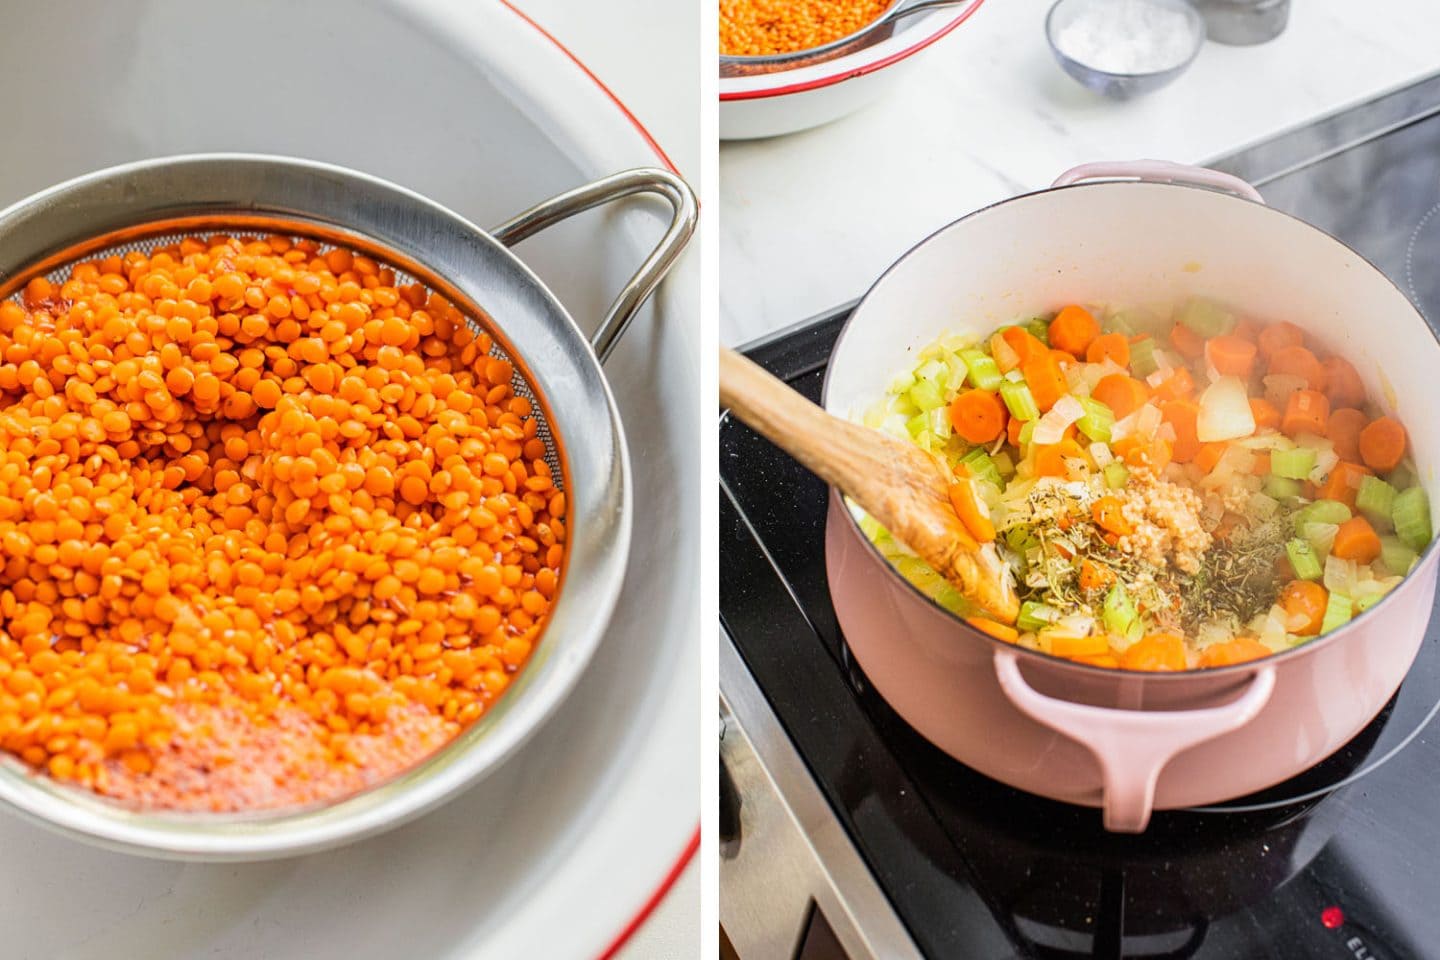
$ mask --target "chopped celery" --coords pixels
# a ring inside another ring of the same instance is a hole
[[[1018,438],[1020,445],[1023,446],[1030,443],[1035,429],[1035,421],[1033,420],[1024,423],[1019,433]]]
[[[1340,524],[1351,519],[1351,512],[1345,504],[1338,501],[1321,499],[1314,502],[1297,511],[1294,517],[1294,528],[1297,535],[1302,535],[1305,523],[1321,523]]]
[[[1041,317],[1035,317],[1021,323],[1020,325],[1047,346],[1049,346],[1049,321]]]
[[[1122,310],[1110,314],[1102,324],[1106,332],[1120,333],[1128,337],[1135,335],[1138,331],[1132,313]]]
[[[1328,598],[1321,626],[1321,633],[1327,633],[1338,628],[1351,620],[1353,615],[1353,609],[1351,601],[1345,596],[1332,592]]]
[[[1286,544],[1287,555],[1298,579],[1314,581],[1320,580],[1323,574],[1323,569],[1310,543],[1298,538],[1289,540]]]
[[[1126,635],[1130,628],[1138,619],[1138,613],[1122,584],[1117,582],[1108,592],[1102,605],[1102,620],[1107,630],[1115,634]]]
[[[921,378],[907,392],[908,398],[923,411],[927,412],[945,404],[945,399],[940,386],[930,380]]]
[[[1229,333],[1235,324],[1235,318],[1227,309],[1212,301],[1196,298],[1188,301],[1179,308],[1176,314],[1177,321],[1202,337],[1209,338]]]
[[[907,392],[916,382],[916,378],[913,372],[906,372],[896,377],[891,383],[888,389],[890,393],[899,395]]]
[[[1109,489],[1116,490],[1124,488],[1129,478],[1129,472],[1126,466],[1117,460],[1106,466],[1102,472],[1105,483]]]
[[[960,458],[960,462],[966,464],[973,476],[991,483],[998,487],[1003,487],[1003,482],[1000,473],[995,464],[984,448],[976,447]]]
[[[930,426],[928,413],[922,412],[910,418],[906,422],[906,428],[911,437],[918,440],[922,435],[928,434]]]
[[[1045,604],[1033,601],[1025,601],[1021,606],[1016,622],[1016,628],[1023,632],[1034,632],[1051,623],[1060,615],[1057,610]]]
[[[1303,490],[1302,483],[1298,480],[1280,477],[1272,473],[1266,476],[1263,489],[1267,495],[1277,500],[1283,500],[1289,498],[1299,497]]]
[[[1076,423],[1078,430],[1092,441],[1106,442],[1110,440],[1115,417],[1110,408],[1102,402],[1088,397],[1082,397],[1078,400],[1086,412]]]
[[[1023,556],[1027,550],[1039,546],[1041,541],[1034,535],[1032,526],[1022,524],[1011,528],[1004,533],[1005,543],[1012,551]]]
[[[928,430],[940,439],[947,439],[952,435],[953,427],[948,408],[943,405],[932,410],[927,414],[928,420]]]
[[[1396,535],[1408,546],[1417,551],[1423,550],[1429,543],[1432,537],[1431,519],[1428,498],[1423,488],[1414,486],[1400,492],[1394,496],[1391,515]]]
[[[1153,338],[1147,337],[1130,344],[1131,358],[1131,368],[1134,376],[1143,379],[1160,368],[1154,356],[1155,346]]]
[[[1276,449],[1271,452],[1271,471],[1276,476],[1298,481],[1306,479],[1315,466],[1317,455],[1315,449],[1300,447],[1290,449]]]
[[[915,370],[916,379],[934,381],[948,373],[948,367],[944,362],[938,359],[930,359]]]
[[[996,469],[1002,477],[1008,477],[1014,475],[1017,466],[1008,451],[1003,450],[992,457],[992,461]]]
[[[989,391],[997,391],[1004,380],[998,366],[992,358],[979,349],[968,349],[961,351],[960,356],[968,372],[970,384],[979,389]]]
[[[1374,593],[1364,595],[1356,599],[1353,606],[1356,614],[1361,613],[1367,610],[1383,599],[1384,593]]]
[[[1380,536],[1381,548],[1381,561],[1391,574],[1402,576],[1406,575],[1417,558],[1417,553],[1397,536],[1391,535]]]
[[[1011,415],[1020,421],[1031,421],[1039,417],[1040,413],[1038,406],[1028,386],[1022,382],[1014,382],[1006,381],[999,386],[1000,395]]]
[[[1396,491],[1389,483],[1376,477],[1367,475],[1362,477],[1360,485],[1356,493],[1356,506],[1358,511],[1375,526],[1382,528],[1389,527],[1391,522],[1391,512]]]

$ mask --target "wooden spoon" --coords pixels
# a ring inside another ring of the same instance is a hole
[[[949,499],[950,475],[946,466],[916,446],[831,415],[740,354],[721,347],[719,371],[721,404],[826,482],[840,489],[893,535],[988,614],[1008,624],[1017,618],[1019,604],[1008,568],[993,550],[984,550],[963,525]]]

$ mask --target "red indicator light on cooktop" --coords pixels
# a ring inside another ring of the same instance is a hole
[[[1336,929],[1342,926],[1345,919],[1343,911],[1337,906],[1332,905],[1322,910],[1321,915],[1321,922],[1328,929]]]

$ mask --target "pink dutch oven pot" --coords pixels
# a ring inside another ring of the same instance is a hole
[[[1053,799],[1102,808],[1107,830],[1143,832],[1153,811],[1217,803],[1274,785],[1321,761],[1360,731],[1393,695],[1418,652],[1434,601],[1437,555],[1433,543],[1408,577],[1385,599],[1335,632],[1270,658],[1227,668],[1166,674],[1114,671],[1074,663],[992,639],[930,601],[895,572],[863,535],[850,506],[832,489],[826,530],[826,561],[833,604],[850,649],[880,694],[917,730],[960,762],[1011,786]],[[1051,188],[1000,202],[947,225],[906,254],[877,281],[853,313],[832,354],[822,403],[831,413],[857,419],[924,346],[946,333],[977,332],[1076,301],[1162,309],[1192,294],[1216,298],[1263,322],[1290,321],[1355,364],[1372,398],[1407,425],[1423,484],[1438,503],[1433,467],[1440,452],[1440,423],[1432,412],[1440,368],[1440,344],[1417,310],[1381,272],[1345,245],[1311,225],[1265,206],[1254,187],[1224,173],[1158,161],[1085,164],[1062,175]]]

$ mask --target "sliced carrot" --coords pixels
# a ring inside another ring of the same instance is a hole
[[[1120,333],[1111,333],[1098,336],[1091,341],[1085,353],[1086,361],[1092,363],[1101,363],[1108,359],[1122,367],[1128,367],[1130,362],[1130,349],[1129,342],[1125,335]]]
[[[966,619],[967,623],[979,630],[1003,641],[1013,643],[1018,639],[1019,633],[1015,628],[984,617],[971,617]]]
[[[1153,396],[1156,400],[1165,401],[1186,399],[1194,393],[1194,380],[1188,369],[1182,367],[1174,370],[1172,374],[1154,389]]]
[[[1064,477],[1067,472],[1064,456],[1060,444],[1041,445],[1033,444],[1034,472],[1037,477],[1051,476],[1056,477]]]
[[[1342,461],[1333,468],[1317,491],[1318,498],[1344,502],[1351,510],[1355,509],[1357,491],[1364,476],[1373,474],[1371,470],[1357,463]]]
[[[1266,476],[1272,472],[1271,465],[1271,454],[1267,451],[1252,451],[1253,459],[1252,474],[1256,476]]]
[[[1056,656],[1065,657],[1094,656],[1103,655],[1109,651],[1109,642],[1106,636],[1093,634],[1082,637],[1055,635],[1050,637],[1051,653]]]
[[[1111,409],[1117,419],[1127,416],[1145,403],[1149,393],[1148,389],[1142,381],[1130,376],[1119,373],[1107,375],[1099,380],[1092,392],[1092,398],[1104,404]]]
[[[1281,425],[1282,432],[1292,437],[1302,433],[1308,433],[1324,437],[1329,417],[1329,401],[1324,394],[1314,390],[1302,390],[1293,392],[1288,399]]]
[[[1125,536],[1133,533],[1133,528],[1130,522],[1123,514],[1123,505],[1118,498],[1111,496],[1106,496],[1100,498],[1093,503],[1091,509],[1092,517],[1095,523],[1104,530],[1119,536]]]
[[[976,493],[973,480],[963,475],[956,483],[951,484],[948,490],[949,498],[954,509],[965,527],[979,543],[994,542],[996,534],[993,523]]]
[[[1269,428],[1274,430],[1281,425],[1281,414],[1274,404],[1264,398],[1256,397],[1249,400],[1249,404],[1256,423],[1257,430]]]
[[[1068,384],[1058,362],[1048,350],[1021,362],[1021,370],[1039,409],[1043,412],[1048,411],[1068,390]]]
[[[1147,440],[1132,436],[1112,444],[1112,451],[1131,467],[1146,467],[1158,475],[1168,466],[1172,458],[1172,445],[1162,438],[1151,438]]]
[[[1343,560],[1352,560],[1362,564],[1369,564],[1379,557],[1381,550],[1381,543],[1378,535],[1365,517],[1355,516],[1339,525],[1332,548],[1332,555]]]
[[[1049,339],[1052,347],[1063,350],[1076,356],[1084,356],[1089,345],[1100,333],[1100,325],[1089,312],[1082,307],[1075,305],[1069,305],[1060,310],[1049,325]]]
[[[1292,580],[1282,589],[1279,600],[1281,606],[1288,616],[1306,618],[1300,628],[1287,631],[1302,636],[1312,636],[1318,634],[1323,621],[1324,613],[1328,600],[1328,594],[1325,588],[1317,582],[1302,580]]]
[[[1352,407],[1342,407],[1333,410],[1327,423],[1326,435],[1333,445],[1336,453],[1342,460],[1355,462],[1361,460],[1360,445],[1360,436],[1369,419],[1362,410]]]
[[[1253,342],[1238,336],[1232,334],[1213,337],[1206,342],[1206,358],[1220,375],[1231,375],[1244,378],[1249,376],[1255,363],[1257,348]]]
[[[1196,454],[1193,461],[1204,473],[1211,473],[1229,446],[1227,442],[1211,442],[1209,443],[1202,443],[1199,450]]]
[[[1364,404],[1367,396],[1364,384],[1355,368],[1350,362],[1339,356],[1332,356],[1321,362],[1327,378],[1327,395],[1333,406],[1342,407],[1358,407]]]
[[[1173,400],[1161,405],[1162,422],[1170,424],[1175,433],[1171,456],[1176,463],[1187,463],[1192,461],[1199,452],[1201,444],[1198,438],[1197,427],[1199,405],[1190,400]]]
[[[1020,434],[1024,427],[1025,422],[1012,417],[1007,423],[1006,433],[1009,444],[1017,448],[1021,446],[1020,439]]]
[[[1378,472],[1386,473],[1398,466],[1406,451],[1407,435],[1403,426],[1390,416],[1381,416],[1366,426],[1361,432],[1359,438],[1360,453],[1365,464]]]
[[[1205,347],[1205,342],[1202,337],[1183,324],[1177,322],[1171,329],[1169,335],[1169,341],[1173,348],[1186,358],[1192,360],[1198,359],[1204,355]]]
[[[1000,331],[1000,335],[1017,356],[1020,366],[1032,358],[1047,353],[1048,349],[1045,344],[1023,327],[1013,326]]]
[[[1257,640],[1249,637],[1237,637],[1230,640],[1211,644],[1201,652],[1199,666],[1203,668],[1212,668],[1229,666],[1270,656],[1274,652]]]
[[[1115,579],[1115,574],[1109,567],[1101,563],[1086,558],[1082,561],[1079,576],[1079,585],[1082,590],[1092,591],[1107,588]]]
[[[970,389],[958,394],[949,406],[949,418],[957,434],[969,442],[975,444],[988,444],[1005,432],[1007,412],[997,393],[976,389]]]
[[[1291,375],[1305,378],[1309,389],[1323,393],[1328,385],[1324,367],[1311,351],[1302,346],[1287,346],[1277,350],[1269,356],[1268,373],[1272,375]]]
[[[1152,634],[1133,644],[1120,657],[1122,667],[1129,670],[1150,671],[1180,671],[1187,668],[1184,641],[1178,636],[1167,634]]]
[[[1283,321],[1268,325],[1261,329],[1256,337],[1259,354],[1268,359],[1281,349],[1304,346],[1304,331],[1293,323]]]
[[[1120,661],[1112,651],[1091,656],[1076,656],[1069,658],[1077,662],[1093,666],[1111,669],[1118,669],[1121,665]]]
[[[1248,318],[1243,318],[1238,320],[1228,335],[1236,337],[1255,343],[1256,339],[1261,328],[1256,322]]]

